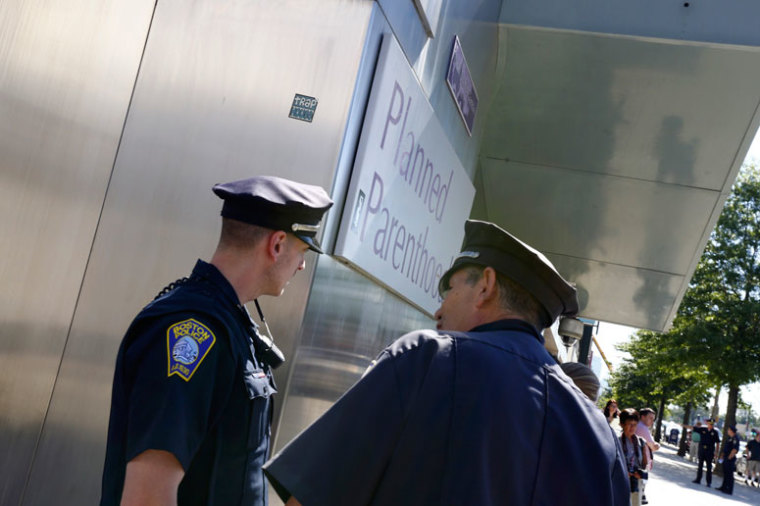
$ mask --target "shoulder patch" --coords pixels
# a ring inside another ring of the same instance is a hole
[[[167,330],[168,377],[176,374],[188,382],[215,343],[215,336],[208,327],[194,319],[187,319],[171,325]]]

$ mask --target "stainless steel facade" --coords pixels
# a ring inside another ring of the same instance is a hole
[[[215,182],[257,174],[275,174],[326,187],[337,202],[325,224],[323,242],[329,254],[334,242],[382,37],[397,37],[458,157],[478,188],[472,215],[522,229],[550,254],[570,244],[596,251],[614,246],[620,229],[630,229],[635,239],[647,243],[647,258],[661,262],[700,254],[699,241],[673,246],[672,257],[658,254],[669,230],[649,223],[666,214],[698,219],[706,231],[739,166],[720,157],[695,160],[703,165],[716,160],[712,200],[676,181],[687,174],[673,164],[670,191],[682,194],[685,204],[652,209],[648,183],[634,173],[623,180],[601,163],[602,182],[587,183],[601,142],[581,129],[571,132],[586,145],[565,150],[566,134],[553,119],[578,127],[590,108],[613,89],[598,78],[632,53],[639,58],[630,71],[652,68],[681,74],[663,88],[661,74],[646,73],[627,81],[621,74],[618,99],[653,97],[698,111],[664,149],[666,154],[686,143],[695,127],[709,155],[713,126],[694,126],[711,111],[722,118],[719,148],[738,159],[758,125],[757,48],[703,47],[691,43],[673,52],[666,42],[576,32],[612,26],[620,34],[677,38],[667,23],[682,19],[683,9],[656,18],[655,32],[646,32],[651,17],[632,16],[628,25],[593,12],[604,1],[590,2],[582,16],[555,0],[505,2],[501,0],[443,1],[433,38],[428,38],[411,1],[383,0],[247,0],[69,1],[9,0],[0,4],[0,409],[0,505],[94,504],[99,492],[114,361],[119,341],[133,315],[165,284],[188,273],[196,258],[209,258],[218,235],[220,202],[209,190]],[[360,375],[376,353],[401,333],[433,323],[412,306],[325,254],[296,277],[282,297],[261,300],[273,333],[290,361],[276,373],[280,393],[275,414],[276,447],[280,447],[333,403]],[[454,35],[460,38],[481,102],[472,137],[466,132],[444,79]],[[738,27],[728,39],[704,31],[706,24],[683,20],[683,36],[706,43],[757,44],[747,23],[756,17],[735,14],[740,2],[726,1]],[[631,200],[641,216],[608,207],[605,222],[566,192],[573,184],[609,203],[635,185],[639,198]],[[656,106],[642,124],[637,109],[623,122],[612,105],[598,110],[588,131],[607,135],[616,127],[631,125],[646,133],[648,124],[657,124]],[[601,256],[586,273],[595,288],[612,282],[634,291],[642,282],[600,270],[619,270],[620,260]],[[652,286],[633,300],[639,315],[658,303],[660,322],[668,309],[659,297],[671,265],[656,266]],[[295,93],[320,99],[312,124],[287,118]],[[633,133],[606,155],[610,161],[625,155],[635,173],[642,138]],[[606,240],[578,246],[562,223],[569,213],[580,231],[607,232]],[[599,290],[595,317],[617,319],[618,300]],[[591,75],[579,69],[601,47],[608,60],[595,59]],[[752,78],[734,90],[723,80],[732,73]],[[677,100],[678,84],[702,86]],[[666,9],[663,2],[647,0],[648,9]],[[714,97],[733,101],[729,107],[714,106]],[[590,77],[597,89],[581,94]],[[534,158],[557,155],[553,165]],[[565,101],[567,89],[581,90]],[[647,82],[645,97],[635,94]],[[536,221],[523,219],[530,210]]]
[[[3,3],[1,118],[2,265],[0,275],[3,296],[0,337],[0,505],[96,504],[99,493],[113,366],[118,344],[132,316],[165,284],[189,272],[196,258],[209,258],[218,236],[220,202],[209,190],[215,182],[259,174],[275,174],[331,188],[338,160],[365,36],[374,3],[366,1],[241,1],[231,2],[162,0],[149,2],[7,2]],[[288,355],[293,356],[314,270],[314,261],[296,277],[283,297],[261,301],[275,337]],[[320,99],[312,124],[287,118],[295,93]],[[289,369],[284,366],[276,378],[284,392]]]
[[[372,359],[398,336],[417,328],[431,328],[434,322],[406,302],[331,257],[323,256],[319,260],[290,379],[274,448],[279,449],[320,415],[349,387],[358,380]],[[380,1],[372,16],[354,93],[352,111],[347,127],[333,194],[339,200],[345,195],[377,57],[382,37],[395,36],[425,90],[443,128],[470,177],[474,177],[479,146],[487,112],[485,108],[478,113],[472,138],[468,135],[445,82],[452,41],[455,34],[462,40],[481,102],[487,104],[493,92],[493,75],[497,59],[497,21],[501,5],[499,1],[463,2],[453,3],[443,10],[434,39],[428,39],[411,2]],[[339,214],[335,213],[328,217],[324,243],[332,245],[337,234]]]
[[[37,453],[40,433],[47,417],[99,219],[152,14],[154,2],[121,0],[80,2],[14,1],[0,3],[0,246],[0,469],[0,505],[20,505],[25,489],[46,487],[41,483],[27,483],[33,463],[40,463]],[[61,435],[63,440],[95,437],[90,419],[82,416]],[[47,483],[77,461],[73,455],[59,455]],[[87,395],[98,386],[92,383],[81,391],[82,409],[101,401]],[[78,371],[86,379],[90,368],[113,361],[105,355]],[[99,448],[86,455],[90,461],[100,458]],[[70,487],[71,475],[60,484]]]

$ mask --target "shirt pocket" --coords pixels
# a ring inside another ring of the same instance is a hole
[[[271,395],[276,392],[270,383],[268,376],[265,371],[261,369],[247,368],[244,377],[245,387],[250,403],[250,413],[248,447],[251,450],[259,449],[264,441],[265,437],[269,435],[270,399]]]

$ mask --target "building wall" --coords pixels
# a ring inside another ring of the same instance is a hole
[[[2,6],[0,125],[0,191],[3,197],[0,334],[0,504],[96,504],[99,494],[114,362],[120,340],[132,316],[167,283],[187,274],[198,257],[209,259],[218,237],[220,202],[209,189],[217,182],[259,174],[274,174],[332,188],[373,2],[340,0],[238,1],[82,2],[4,2]],[[314,271],[314,262],[292,282],[284,297],[260,301],[282,350],[291,355],[303,317]],[[320,99],[312,124],[287,118],[295,92]],[[288,368],[277,371],[277,381],[286,384]]]
[[[376,4],[366,40],[333,192],[335,198],[340,199],[346,192],[379,50],[383,37],[396,37],[428,97],[451,144],[470,177],[474,179],[477,169],[477,156],[488,103],[493,92],[497,55],[497,21],[501,2],[443,2],[434,38],[427,36],[412,3],[381,1]],[[296,351],[275,441],[275,450],[283,446],[333,404],[337,398],[359,379],[366,368],[378,353],[400,335],[417,328],[431,328],[435,324],[430,318],[403,300],[347,266],[326,255],[319,258],[314,282],[307,306],[299,345]],[[445,81],[454,35],[459,37],[477,89],[480,105],[472,135],[468,135]],[[331,213],[326,225],[325,244],[333,243],[339,227],[339,213]],[[339,199],[335,207],[344,205]]]
[[[187,274],[197,258],[209,259],[218,237],[220,201],[209,190],[214,183],[259,174],[274,174],[325,187],[337,202],[326,221],[323,242],[329,254],[312,258],[281,298],[260,300],[274,335],[289,360],[275,375],[281,391],[275,414],[276,443],[281,446],[357,380],[373,356],[403,332],[432,325],[430,318],[375,283],[329,256],[340,226],[340,211],[345,197],[378,52],[383,37],[397,37],[466,172],[473,178],[486,112],[494,86],[500,1],[443,2],[431,38],[426,35],[412,2],[354,0],[218,1],[10,1],[0,5],[0,90],[0,215],[0,294],[0,505],[96,504],[105,449],[113,367],[120,340],[134,314],[167,283]],[[472,136],[468,135],[444,80],[454,36],[459,36],[481,101]],[[287,118],[295,93],[318,97],[319,103],[312,123]]]

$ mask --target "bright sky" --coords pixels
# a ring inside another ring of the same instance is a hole
[[[638,329],[609,323],[601,322],[597,335],[597,339],[605,355],[612,365],[613,369],[621,364],[625,355],[616,349],[616,345],[628,341],[633,333]],[[742,389],[742,398],[747,402],[751,403],[753,411],[756,413],[760,412],[760,383],[756,383]],[[758,132],[748,152],[745,162],[753,161],[760,164],[760,132]],[[725,412],[727,399],[727,390],[724,389],[721,393],[720,400],[721,412]],[[602,367],[601,379],[606,381],[607,371],[606,367]]]

